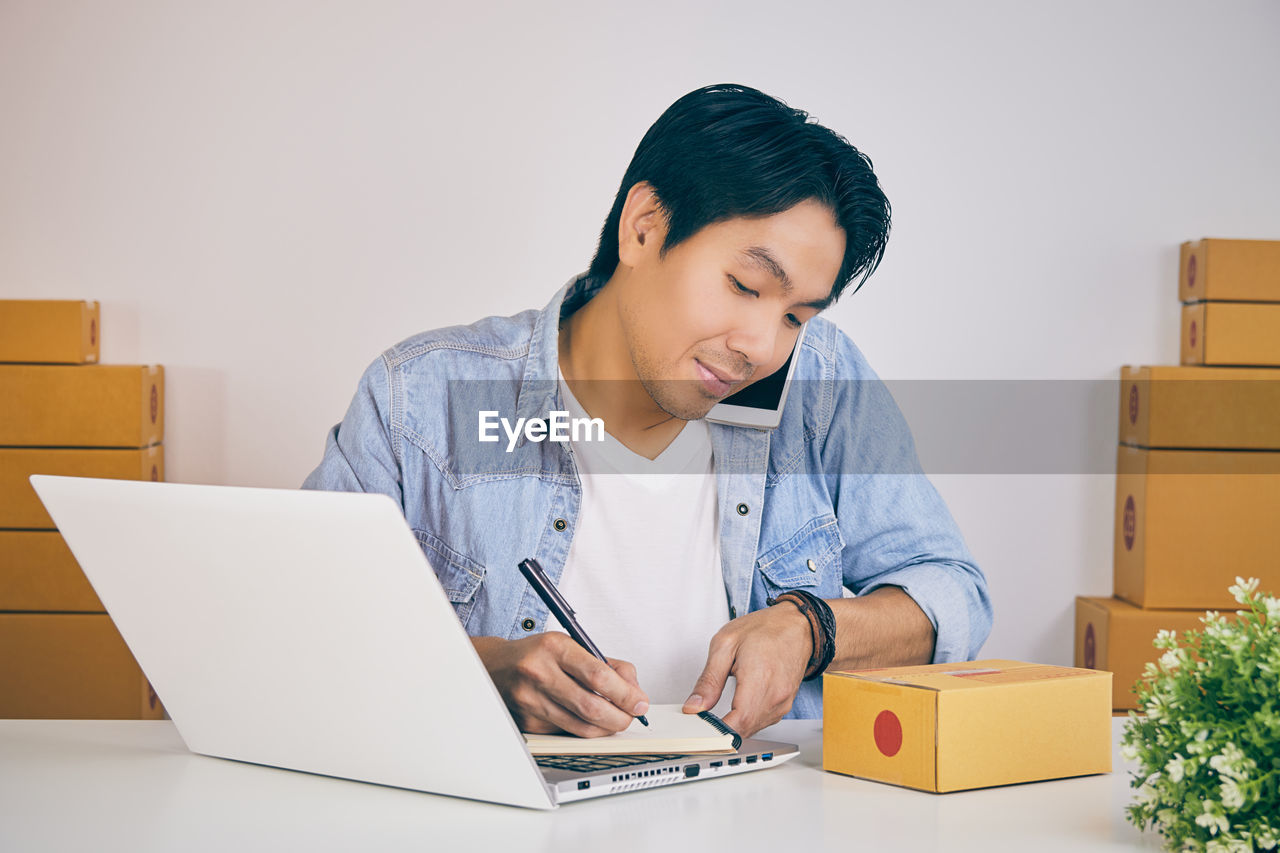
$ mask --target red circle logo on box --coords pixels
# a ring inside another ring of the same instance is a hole
[[[1193,253],[1188,260],[1188,289],[1194,288],[1196,279],[1196,270],[1197,266],[1196,257]]]
[[[156,465],[153,465],[151,469],[150,480],[154,482],[158,482],[158,469]]]
[[[158,413],[158,391],[156,386],[152,384],[150,392],[150,419],[152,424],[156,424]]]
[[[1129,417],[1131,424],[1136,424],[1136,420],[1138,415],[1139,399],[1139,394],[1136,384],[1131,387],[1129,398]]]
[[[1092,623],[1087,623],[1084,641],[1084,667],[1090,669],[1096,669],[1096,643],[1094,629]]]
[[[96,346],[96,319],[91,319],[90,324],[90,346]]]
[[[1195,320],[1192,320],[1190,324],[1189,335],[1190,333],[1190,346],[1195,349],[1197,338],[1197,325]]]
[[[1136,523],[1136,512],[1135,503],[1132,495],[1128,496],[1124,507],[1123,520],[1123,533],[1126,550],[1131,550],[1135,539]]]
[[[898,753],[902,745],[903,735],[900,719],[892,712],[884,709],[876,718],[873,729],[875,743],[877,747],[885,756],[892,757]]]

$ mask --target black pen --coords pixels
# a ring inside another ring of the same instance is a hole
[[[608,661],[579,625],[574,618],[574,611],[549,579],[536,559],[528,558],[518,564],[520,571],[571,638],[598,659],[608,665]],[[635,718],[645,726],[649,725],[644,715],[640,715]]]

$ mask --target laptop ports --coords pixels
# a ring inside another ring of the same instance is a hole
[[[684,771],[685,778],[689,778],[698,777],[700,770],[700,766],[696,764],[685,766]]]

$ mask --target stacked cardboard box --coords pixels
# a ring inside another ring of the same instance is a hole
[[[1152,642],[1158,630],[1182,631],[1202,628],[1200,618],[1207,609],[1233,613],[1239,606],[1227,590],[1237,577],[1260,577],[1263,590],[1280,588],[1280,369],[1280,241],[1206,239],[1181,245],[1179,294],[1183,304],[1181,366],[1122,367],[1114,545],[1114,598],[1077,597],[1075,653],[1076,665],[1114,671],[1114,710],[1137,708],[1133,686],[1146,664],[1160,657]]]
[[[0,302],[0,455],[0,718],[163,718],[163,709],[27,479],[33,473],[152,480],[163,479],[163,368],[156,366],[99,366],[101,319],[97,303],[78,301],[4,300]]]

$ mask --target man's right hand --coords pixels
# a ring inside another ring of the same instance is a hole
[[[532,733],[568,733],[584,737],[606,736],[626,729],[635,717],[648,712],[648,697],[639,687],[634,666],[626,661],[609,659],[609,665],[602,663],[567,635],[556,631],[549,631],[511,642],[497,637],[473,637],[472,642],[520,730]]]

